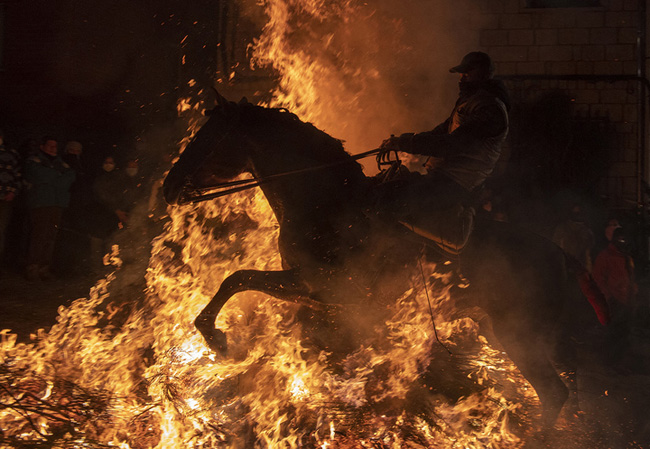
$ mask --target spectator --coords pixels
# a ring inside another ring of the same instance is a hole
[[[628,251],[627,243],[623,228],[619,226],[613,230],[611,241],[607,247],[598,254],[594,263],[593,276],[599,287],[607,299],[612,316],[612,322],[609,327],[610,347],[609,354],[611,362],[619,358],[622,351],[627,345],[632,316],[638,291],[638,287],[635,281],[633,260]]]
[[[93,191],[97,200],[109,211],[113,213],[118,221],[118,227],[121,228],[128,226],[130,212],[141,194],[142,186],[142,179],[138,176],[139,170],[139,165],[137,159],[129,159],[124,170],[116,169],[115,162],[113,158],[109,156],[104,160],[102,174],[98,176],[93,185]]]
[[[584,213],[582,207],[578,204],[574,204],[567,219],[561,223],[555,228],[552,240],[568,254],[580,261],[587,270],[591,272],[592,266],[592,252],[595,242],[595,238],[593,233],[589,227]]]
[[[102,172],[96,179],[93,185],[93,191],[97,201],[96,208],[96,224],[92,233],[93,238],[93,249],[96,261],[98,253],[102,255],[106,252],[109,239],[115,231],[129,227],[132,211],[136,203],[142,196],[143,191],[142,180],[139,174],[139,164],[137,159],[129,159],[124,169],[117,169],[113,156],[105,157],[102,167]]]
[[[95,179],[92,186],[92,191],[94,200],[90,212],[90,218],[89,233],[91,237],[91,251],[92,269],[99,270],[102,266],[102,259],[107,250],[107,246],[109,238],[115,231],[119,229],[121,222],[117,211],[119,207],[116,199],[120,194],[120,175],[116,167],[114,156],[108,156],[103,159],[100,173]]]
[[[49,137],[45,137],[40,146],[39,153],[28,158],[25,164],[25,179],[28,185],[27,192],[27,203],[31,225],[31,234],[28,248],[26,276],[31,281],[52,279],[51,266],[58,229],[60,225],[63,211],[68,207],[70,199],[70,188],[75,179],[75,172],[63,160],[58,154],[58,148],[56,139]]]
[[[82,158],[83,148],[82,143],[75,141],[68,141],[65,146],[62,158],[75,172],[77,175],[77,179],[74,183],[78,182],[80,177],[87,175],[88,170],[86,168],[84,159]]]
[[[628,251],[627,241],[622,227],[617,227],[613,232],[611,241],[607,247],[599,253],[594,264],[593,274],[594,278],[607,299],[614,308],[619,307],[629,308],[633,305],[638,289],[634,277],[634,263]]]
[[[15,197],[19,192],[22,184],[20,168],[20,158],[18,153],[13,149],[6,148],[4,144],[4,133],[0,129],[0,269],[5,260],[5,250],[6,234],[11,217]]]
[[[616,229],[621,228],[621,225],[617,218],[612,218],[610,219],[609,219],[607,224],[605,228],[605,237],[607,241],[608,244],[612,241],[614,232]]]
[[[68,141],[65,146],[62,158],[75,172],[76,178],[71,187],[70,205],[64,214],[62,232],[60,235],[59,244],[55,253],[62,266],[66,267],[65,274],[77,274],[88,270],[90,263],[89,259],[91,246],[89,235],[91,206],[93,202],[92,181],[89,168],[83,153],[83,147],[81,143],[76,141]]]

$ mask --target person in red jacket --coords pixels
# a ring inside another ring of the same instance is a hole
[[[613,231],[611,240],[607,247],[600,252],[594,262],[592,274],[597,284],[605,296],[612,314],[612,321],[609,328],[610,346],[609,350],[610,362],[618,360],[627,346],[631,320],[638,291],[638,287],[635,280],[633,259],[629,254],[625,234],[623,228],[619,227]]]
[[[612,238],[607,247],[599,253],[594,264],[593,271],[594,278],[612,307],[617,308],[625,307],[628,308],[632,307],[638,290],[634,277],[634,264],[632,259],[628,252],[626,239],[622,226],[615,229],[612,234]]]

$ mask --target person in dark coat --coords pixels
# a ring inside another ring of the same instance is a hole
[[[397,151],[428,156],[425,166],[428,173],[423,176],[413,173],[401,183],[396,183],[396,187],[380,187],[389,210],[401,221],[406,220],[415,231],[447,245],[459,251],[466,241],[473,218],[472,208],[466,206],[493,171],[501,153],[501,146],[507,135],[509,127],[508,112],[510,105],[509,98],[503,82],[493,79],[494,66],[488,54],[481,52],[471,52],[464,57],[459,65],[451,68],[450,73],[459,73],[459,96],[449,118],[430,131],[419,133],[407,133],[384,140],[380,148],[386,151]],[[420,223],[425,227],[425,220],[431,221],[436,229],[417,229]]]
[[[34,281],[51,279],[52,275],[50,269],[57,235],[64,209],[68,207],[70,199],[70,188],[75,179],[75,172],[58,154],[58,145],[56,139],[49,137],[45,137],[40,146],[38,153],[28,158],[25,164],[24,176],[27,183],[27,203],[31,226],[31,234],[28,247],[26,275],[29,280]]]

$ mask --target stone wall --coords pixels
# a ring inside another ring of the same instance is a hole
[[[484,0],[482,10],[485,20],[479,36],[480,48],[491,55],[496,62],[498,75],[544,75],[553,76],[576,75],[637,75],[637,37],[639,26],[639,0],[601,0],[600,7],[574,8],[528,8],[526,0]],[[617,135],[614,146],[609,153],[609,169],[598,185],[599,193],[608,200],[609,207],[632,207],[637,197],[638,144],[637,139],[637,104],[641,87],[638,81],[617,81],[611,82],[587,80],[530,79],[506,80],[516,103],[529,103],[551,91],[562,91],[570,97],[574,117],[579,120],[593,120],[612,123]]]

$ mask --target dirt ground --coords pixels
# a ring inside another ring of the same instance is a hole
[[[607,356],[607,331],[600,327],[593,318],[582,325],[583,329],[574,340],[578,362],[577,387],[579,411],[566,409],[555,433],[534,438],[527,442],[525,448],[574,448],[605,449],[650,448],[650,328],[647,317],[637,316],[626,348],[619,348],[609,360]],[[9,329],[18,335],[20,341],[29,341],[29,334],[40,328],[47,328],[56,322],[57,309],[80,297],[85,297],[100,275],[87,275],[55,280],[50,282],[29,283],[20,274],[9,271],[0,278],[0,329]],[[641,285],[641,299],[647,303],[650,296],[650,281],[643,281]]]
[[[78,298],[87,296],[91,287],[99,277],[90,275],[59,279],[48,282],[29,282],[19,273],[11,271],[4,271],[0,280],[0,329],[9,329],[19,336],[19,341],[29,341],[29,334],[40,328],[49,328],[56,322],[57,310],[60,306],[66,306]]]

